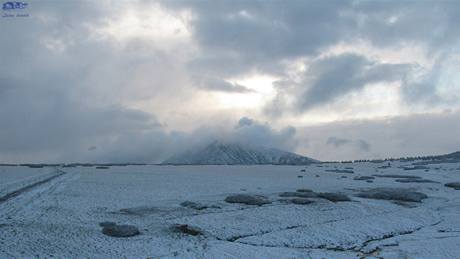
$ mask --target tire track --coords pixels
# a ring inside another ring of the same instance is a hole
[[[54,175],[37,182],[26,186],[14,191],[7,194],[1,197],[0,198],[0,204],[1,204],[9,200],[33,189],[36,187],[46,183],[52,180],[65,174],[65,172],[61,170],[57,169],[58,174]]]

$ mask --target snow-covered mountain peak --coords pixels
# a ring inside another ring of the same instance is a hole
[[[182,164],[211,165],[244,165],[267,164],[290,165],[298,165],[314,163],[319,161],[310,158],[274,148],[258,147],[241,144],[231,143],[225,143],[221,141],[215,141],[205,146],[194,150],[188,151],[165,160],[162,164]]]

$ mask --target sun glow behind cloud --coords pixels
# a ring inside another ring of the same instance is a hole
[[[222,93],[224,92],[215,93],[214,95],[220,107],[226,109],[240,108],[251,109],[258,109],[262,108],[266,101],[270,100],[275,94],[275,90],[272,83],[278,79],[268,75],[256,75],[258,74],[246,77],[233,79],[228,80],[228,81],[245,87],[251,91],[240,93]]]
[[[100,24],[94,25],[89,25],[94,33],[94,37],[104,40],[108,38],[121,43],[131,40],[147,40],[157,47],[168,49],[174,47],[174,43],[188,41],[191,37],[191,33],[188,27],[188,23],[192,17],[191,12],[184,10],[173,13],[162,8],[159,3],[154,3],[147,5],[133,5],[133,7],[127,9],[119,8],[115,5],[116,10],[114,15],[103,20]]]

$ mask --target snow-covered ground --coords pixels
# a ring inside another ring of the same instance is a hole
[[[410,166],[410,163],[391,162],[391,168],[378,168],[388,163],[316,164],[305,166],[123,166],[100,169],[88,167],[61,168],[65,173],[0,203],[0,258],[46,257],[69,258],[113,258],[117,257],[138,258],[337,258],[460,258],[460,191],[443,186],[449,182],[460,182],[460,163],[452,163],[428,165],[429,169],[405,170],[400,166]],[[414,202],[361,198],[359,194],[369,189],[379,187],[404,188],[403,191],[423,193],[429,197],[419,202]],[[20,170],[21,167],[2,167],[0,171],[1,186],[32,176],[34,171],[38,174],[56,173],[53,168]],[[103,235],[101,222],[113,222],[137,227],[141,235],[122,238]],[[225,202],[226,197],[235,194],[264,195],[271,203],[260,206]],[[292,199],[305,200],[290,196],[302,195],[296,189],[311,189],[310,204],[293,204]],[[340,193],[348,196],[352,201],[332,202],[320,195],[325,192]],[[419,176],[416,182],[399,182],[394,175]],[[180,205],[186,200],[200,204],[200,209]],[[368,180],[354,180],[360,176],[374,176]]]
[[[52,168],[31,168],[23,166],[0,166],[0,197],[19,189],[29,185],[43,180],[47,178],[56,174],[56,170]]]

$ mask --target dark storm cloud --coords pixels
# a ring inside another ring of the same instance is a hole
[[[319,49],[338,41],[341,34],[340,30],[349,20],[341,18],[340,11],[351,3],[344,1],[293,1],[289,2],[269,1],[187,1],[167,3],[166,5],[172,8],[189,8],[193,11],[195,18],[191,25],[195,36],[202,48],[206,50],[203,55],[192,62],[192,67],[198,71],[211,71],[220,76],[238,75],[255,69],[272,73],[282,73],[282,68],[278,63],[283,60],[316,53]]]
[[[182,112],[180,105],[195,98],[194,87],[208,91],[244,93],[252,91],[245,86],[232,83],[229,79],[254,73],[271,75],[281,78],[276,84],[277,97],[267,109],[278,116],[287,111],[297,113],[332,102],[347,93],[360,90],[367,84],[401,81],[403,96],[408,104],[419,101],[433,104],[445,101],[437,94],[437,85],[450,54],[455,53],[460,34],[458,13],[460,6],[454,1],[433,2],[369,1],[199,1],[141,2],[31,1],[28,7],[29,19],[1,19],[0,63],[0,162],[84,161],[99,162],[157,162],[176,151],[220,138],[260,145],[266,145],[293,150],[297,145],[298,130],[294,127],[272,128],[272,122],[263,123],[257,118],[242,118],[236,127],[225,125],[219,120],[210,122],[191,132],[167,128],[158,114],[169,108],[166,115]],[[190,38],[186,43],[175,48],[158,37],[144,38],[143,32],[128,39],[118,38],[122,32],[134,32],[130,26],[115,30],[114,35],[104,35],[99,29],[121,20],[124,11],[136,14],[136,10],[159,3],[174,15],[176,11],[188,9],[191,13]],[[452,148],[454,144],[443,138],[439,145],[432,139],[434,134],[423,134],[428,144],[417,144],[420,134],[414,131],[427,123],[432,132],[444,131],[444,127],[455,128],[452,124],[433,115],[392,123],[392,135],[382,136],[382,143],[376,143],[365,126],[357,128],[356,136],[345,136],[333,131],[327,135],[353,140],[354,149],[347,150],[349,145],[343,145],[341,151],[355,155],[371,155],[387,139],[394,139],[416,147],[406,152],[426,151],[432,145],[440,151]],[[323,51],[341,42],[350,42],[354,40],[367,40],[375,47],[384,49],[406,44],[425,47],[436,65],[424,72],[423,77],[414,79],[412,73],[418,69],[417,64],[387,64],[356,54],[349,54],[321,57]],[[291,77],[287,66],[300,59],[312,61],[300,82]],[[155,109],[143,110],[134,107],[140,103],[156,104]],[[156,44],[162,44],[173,50],[160,49]],[[345,126],[334,124],[330,129],[339,129]],[[397,154],[399,149],[381,149]],[[195,123],[201,118],[188,118]],[[318,153],[324,145],[323,139]],[[286,100],[293,100],[293,106]]]
[[[299,85],[300,90],[307,89],[301,95],[298,101],[298,109],[302,110],[306,110],[312,107],[326,103],[351,91],[359,89],[370,83],[385,82],[390,82],[403,79],[404,75],[408,71],[409,65],[397,64],[380,64],[371,61],[361,56],[350,54],[344,54],[339,56],[334,56],[325,58],[311,64],[310,69],[306,72],[307,76],[307,80],[313,77],[312,82],[304,82]]]
[[[375,44],[383,47],[404,42],[414,42],[421,43],[429,47],[430,51],[442,51],[457,41],[460,34],[460,28],[457,26],[460,21],[458,14],[460,10],[460,6],[457,1],[420,1],[416,2],[404,1],[357,1],[354,5],[353,12],[348,13],[355,20],[357,32],[359,36],[370,40]]]
[[[441,55],[431,71],[425,71],[424,78],[410,81],[415,69],[407,69],[417,64],[377,65],[356,56],[332,58],[317,64],[320,68],[310,72],[318,79],[311,89],[307,83],[302,85],[304,94],[300,96],[297,107],[282,107],[283,99],[279,94],[273,105],[280,105],[279,109],[302,111],[341,96],[352,90],[359,90],[366,84],[376,82],[390,82],[401,79],[403,84],[402,94],[405,101],[410,105],[417,102],[427,102],[431,105],[444,101],[438,97],[432,98],[437,88],[437,68],[453,50],[452,46],[459,41],[460,30],[458,26],[460,5],[454,1],[430,1],[418,2],[396,1],[294,1],[287,2],[273,1],[176,1],[164,4],[171,9],[189,8],[194,15],[191,25],[195,37],[203,50],[203,54],[190,62],[191,69],[198,73],[210,73],[217,77],[227,77],[247,74],[255,71],[279,76],[284,81],[295,85],[287,74],[285,64],[292,60],[304,57],[317,57],[321,51],[341,42],[351,42],[356,39],[370,42],[375,47],[384,49],[409,44],[424,47],[431,59]],[[297,100],[298,91],[281,93]],[[276,108],[266,107],[270,114],[279,114]],[[373,66],[365,71],[365,66]],[[350,72],[353,78],[347,77]]]
[[[31,2],[28,8],[31,17],[19,19],[1,19],[0,28],[5,35],[0,42],[0,52],[2,59],[0,74],[0,160],[15,162],[98,161],[154,161],[157,155],[162,153],[159,144],[149,138],[156,140],[168,137],[155,115],[141,110],[125,107],[121,101],[132,100],[149,96],[150,92],[142,91],[142,86],[133,80],[151,74],[142,72],[148,68],[159,72],[155,76],[155,83],[168,86],[168,76],[166,72],[171,70],[163,55],[157,55],[156,51],[142,52],[125,50],[121,51],[111,42],[93,39],[89,26],[98,24],[113,11],[102,3],[92,4],[85,2],[57,2]],[[130,143],[140,143],[139,136],[145,137],[144,142],[158,144],[154,147],[148,148],[141,146],[135,151]],[[148,59],[139,58],[138,54],[144,54]]]

